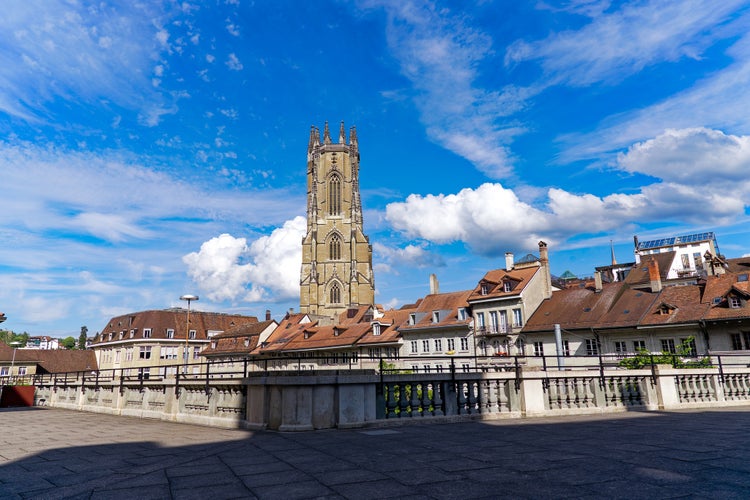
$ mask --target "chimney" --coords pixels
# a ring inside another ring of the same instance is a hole
[[[270,309],[267,309],[265,312],[265,319],[266,321],[270,321],[271,319],[271,313]]]
[[[649,278],[652,292],[657,293],[662,290],[662,284],[660,276],[659,267],[658,263],[653,257],[648,263]]]
[[[505,258],[506,264],[505,270],[508,271],[512,270],[514,266],[514,254],[510,252],[506,252],[505,254]]]
[[[544,293],[545,293],[544,298],[552,298],[552,291],[551,274],[549,262],[548,249],[546,242],[540,240],[538,244],[540,256],[540,261],[542,269],[545,286]]]
[[[594,276],[595,287],[595,291],[596,293],[600,293],[602,291],[603,285],[602,279],[602,275],[601,271],[595,271]]]
[[[430,275],[430,294],[438,294],[439,292],[439,285],[437,277],[434,273]]]

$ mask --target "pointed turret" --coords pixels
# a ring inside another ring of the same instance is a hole
[[[356,146],[358,145],[358,141],[356,132],[356,128],[357,127],[353,126],[350,129],[350,135],[349,139],[352,146]]]
[[[311,126],[311,128],[308,146],[308,154],[312,152],[313,148],[316,143],[315,141],[316,135],[316,128],[315,126]]]
[[[345,132],[344,125],[344,121],[342,120],[340,124],[339,140],[339,144],[345,144],[346,142]]]
[[[332,143],[329,130],[328,122],[326,120],[324,127],[324,134],[323,143],[327,145]]]

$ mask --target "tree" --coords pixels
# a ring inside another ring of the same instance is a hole
[[[73,336],[69,336],[61,340],[60,344],[66,349],[74,349],[76,345],[76,340]]]
[[[78,349],[82,349],[80,350],[86,349],[87,335],[88,329],[85,325],[81,327],[80,333],[78,341]]]
[[[18,334],[12,331],[8,330],[0,330],[0,341],[10,345],[12,343],[19,343],[18,347],[25,347],[29,337],[29,334],[25,332],[21,334]]]

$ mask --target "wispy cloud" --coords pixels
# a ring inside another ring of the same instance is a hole
[[[383,8],[388,16],[387,39],[390,49],[400,65],[402,74],[411,82],[413,99],[420,112],[420,116],[430,138],[439,144],[474,163],[479,169],[492,178],[503,178],[512,172],[513,158],[508,146],[516,135],[523,131],[523,126],[507,118],[523,107],[526,99],[535,91],[510,85],[499,90],[482,88],[477,65],[493,53],[492,40],[488,34],[470,26],[460,14],[439,8],[429,1],[392,1],[366,0],[359,3],[364,9]]]
[[[728,30],[726,24],[734,20],[733,13],[747,2],[739,0],[717,3],[709,0],[671,1],[656,0],[647,2],[627,3],[612,12],[598,15],[582,28],[555,33],[543,40],[531,42],[520,40],[511,45],[506,52],[506,65],[512,65],[521,61],[538,60],[552,84],[588,85],[599,81],[616,82],[653,64],[687,58],[700,59],[705,49],[720,39],[735,35],[742,29],[739,24]],[[578,7],[593,7],[587,3]]]

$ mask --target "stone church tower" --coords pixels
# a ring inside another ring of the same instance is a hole
[[[372,267],[372,248],[363,232],[363,221],[358,179],[359,161],[358,141],[355,127],[350,128],[349,143],[346,142],[344,123],[341,122],[337,144],[332,142],[327,121],[321,142],[319,129],[313,126],[310,135],[307,158],[307,232],[302,243],[302,262],[300,284],[300,312],[335,318],[340,313],[351,307],[374,304],[374,283]]]

